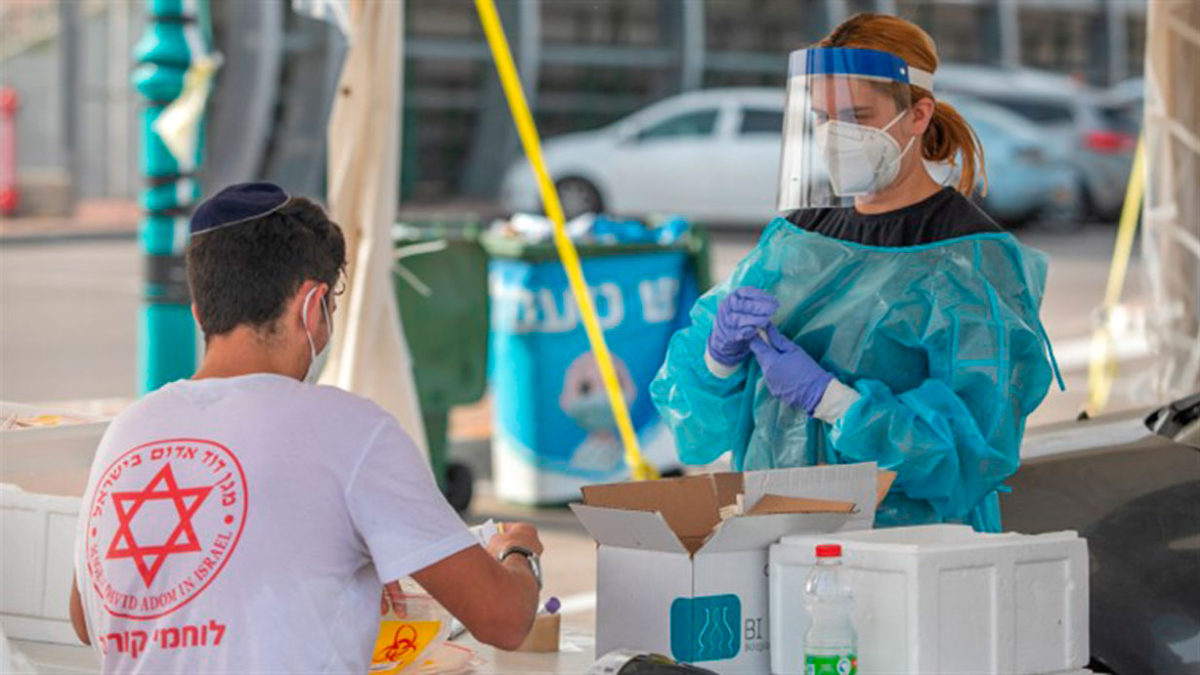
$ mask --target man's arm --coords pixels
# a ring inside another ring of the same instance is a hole
[[[487,551],[477,545],[465,549],[413,574],[415,580],[464,624],[478,640],[502,649],[515,649],[523,642],[531,627],[537,611],[539,592],[529,561],[523,555],[511,555],[501,563],[496,557],[512,546],[521,546],[540,554],[543,549],[535,529],[526,524],[506,524],[504,531],[492,538]]]
[[[90,640],[80,593],[77,583],[77,581],[73,580],[69,603],[69,612],[72,625],[78,637],[83,644],[90,645]]]

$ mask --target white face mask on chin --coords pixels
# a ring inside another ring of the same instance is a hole
[[[310,349],[310,363],[303,381],[309,384],[316,384],[325,366],[329,353],[329,347],[332,341],[332,325],[329,314],[323,297],[320,302],[321,306],[329,332],[329,339],[319,353],[315,350],[315,343],[307,325],[308,309],[310,300],[318,288],[314,286],[305,297],[302,310],[302,319]]]
[[[830,120],[815,127],[815,139],[823,154],[834,193],[839,196],[859,196],[873,193],[883,190],[894,182],[898,174],[902,157],[911,148],[916,137],[910,138],[903,150],[887,130],[906,114],[906,109],[882,128],[838,120]]]

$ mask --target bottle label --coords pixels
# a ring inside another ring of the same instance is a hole
[[[854,653],[835,656],[826,656],[806,655],[805,660],[805,671],[807,675],[857,675],[857,658]]]

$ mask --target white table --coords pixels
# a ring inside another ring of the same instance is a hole
[[[504,652],[478,642],[468,634],[454,642],[472,650],[487,663],[475,669],[475,673],[516,674],[523,673],[534,674],[585,673],[594,660],[594,639],[592,635],[567,625],[563,628],[560,652],[543,654]],[[91,647],[73,646],[11,639],[11,644],[33,663],[40,675],[71,675],[100,673],[99,663]]]

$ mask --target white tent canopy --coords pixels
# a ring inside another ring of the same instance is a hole
[[[402,82],[403,1],[331,0],[341,7],[329,12],[330,18],[348,17],[349,47],[328,126],[328,199],[333,219],[344,229],[349,266],[347,292],[334,319],[334,338],[329,361],[320,381],[368,397],[389,411],[419,446],[427,452],[425,437],[409,352],[391,282],[393,258],[391,231],[398,202],[400,125]]]
[[[1161,400],[1177,398],[1200,390],[1200,86],[1196,77],[1200,69],[1200,2],[1149,2],[1146,77],[1145,137],[1147,156],[1142,252],[1150,278],[1153,306],[1149,336],[1156,358],[1154,393]]]

